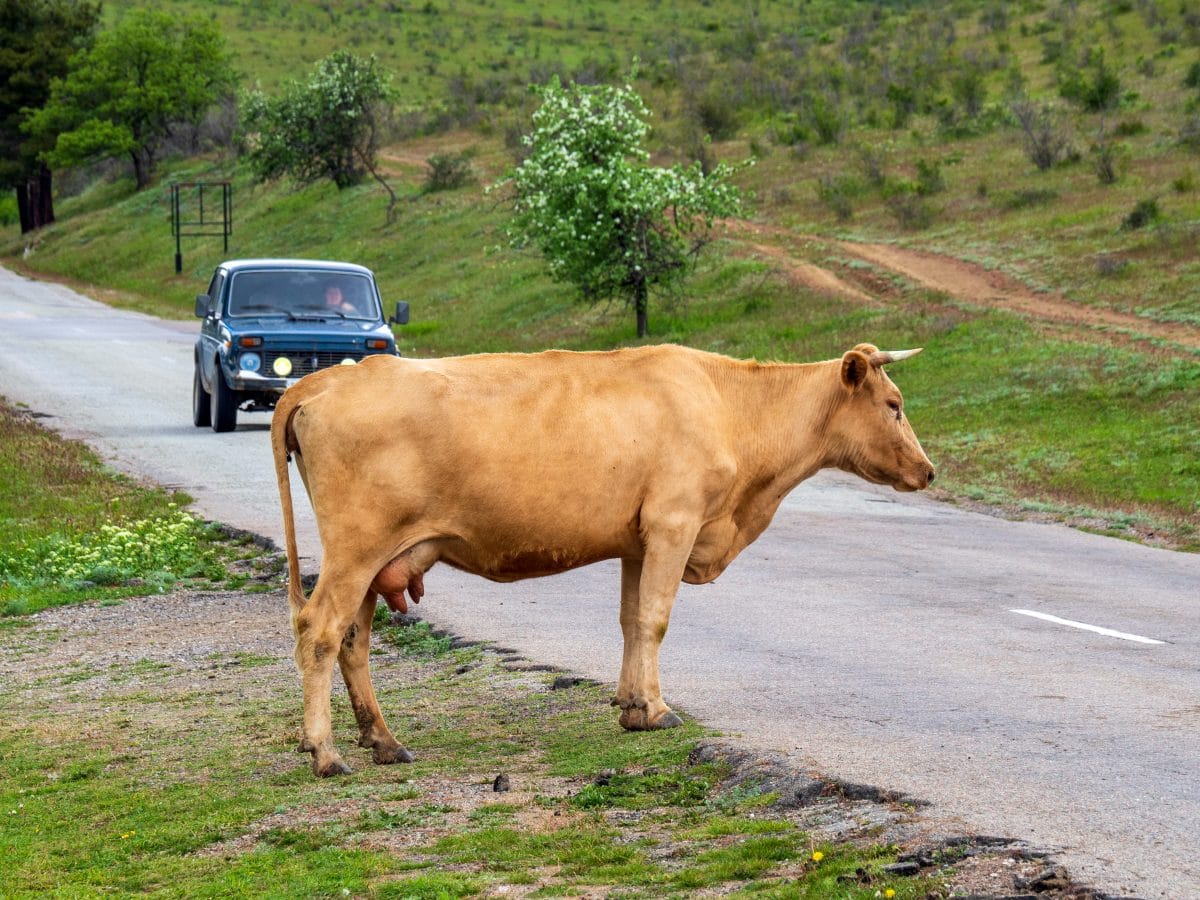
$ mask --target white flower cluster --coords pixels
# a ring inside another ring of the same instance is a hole
[[[199,523],[185,511],[176,511],[174,515],[134,521],[123,526],[103,525],[98,532],[71,539],[60,537],[25,547],[12,556],[0,558],[0,577],[43,583],[57,583],[83,579],[100,570],[123,579],[159,572],[179,572],[194,563],[199,552]]]

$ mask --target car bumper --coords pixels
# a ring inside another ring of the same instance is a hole
[[[272,377],[266,377],[257,373],[240,370],[226,379],[234,391],[241,391],[282,394],[287,388],[295,384],[300,379],[293,377],[288,378]]]

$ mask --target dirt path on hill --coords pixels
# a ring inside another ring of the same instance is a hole
[[[1131,314],[1075,303],[1060,294],[1036,292],[1013,277],[954,257],[887,244],[844,241],[799,234],[780,227],[727,219],[722,225],[729,234],[745,241],[751,251],[767,258],[791,279],[812,289],[869,303],[871,295],[833,272],[798,258],[793,252],[778,244],[761,241],[804,241],[830,248],[901,276],[917,284],[972,304],[1008,309],[1039,320],[1075,330],[1100,331],[1119,341],[1149,337],[1171,342],[1192,350],[1200,350],[1200,328],[1181,323],[1161,322]]]

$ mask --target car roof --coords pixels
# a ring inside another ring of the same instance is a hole
[[[374,274],[364,266],[347,262],[323,260],[279,258],[228,259],[217,266],[232,273],[247,270],[262,270],[283,269],[288,270],[305,269],[317,271],[347,271],[369,275]]]

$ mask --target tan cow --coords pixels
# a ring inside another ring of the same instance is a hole
[[[927,488],[935,472],[902,412],[902,396],[881,366],[920,351],[888,353],[862,343],[836,360],[800,365],[760,364],[671,345],[590,353],[497,354],[419,361],[380,356],[310,374],[286,392],[274,412],[272,438],[289,559],[289,603],[305,697],[301,749],[312,752],[314,772],[322,776],[349,772],[331,737],[330,694],[333,664],[339,662],[360,731],[360,742],[379,764],[412,760],[384,723],[368,672],[368,640],[378,593],[398,611],[423,594],[422,576],[438,560],[499,582],[548,575],[613,557],[622,561],[620,620],[625,648],[615,701],[624,729],[666,728],[681,723],[660,695],[658,656],[679,582],[710,583],[766,528],[786,493],[822,468],[836,467],[907,492]],[[288,466],[292,456],[308,490],[325,553],[318,582],[309,600],[301,588]]]

